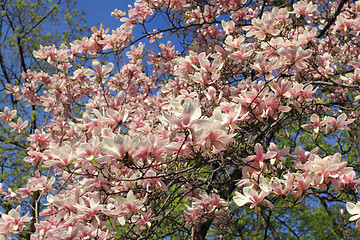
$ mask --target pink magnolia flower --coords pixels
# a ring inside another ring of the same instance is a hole
[[[272,81],[270,84],[271,89],[278,95],[281,96],[286,94],[291,87],[291,83],[289,81],[281,79],[277,80],[279,81]]]
[[[127,153],[131,156],[132,156],[138,144],[138,140],[127,135],[117,135],[114,137],[104,137],[103,140],[103,144],[100,148],[100,149],[103,153],[114,157],[118,159],[122,159]],[[104,157],[100,157],[95,160],[101,162],[107,159],[106,156]]]
[[[262,145],[260,143],[256,143],[254,148],[256,155],[247,156],[249,157],[242,159],[245,161],[253,161],[259,164],[260,168],[262,168],[264,164],[264,160],[274,158],[277,154],[277,152],[268,152],[265,154],[264,154]]]
[[[4,200],[7,200],[5,201],[10,200],[12,204],[13,203],[15,202],[13,201],[20,202],[20,198],[17,196],[16,192],[12,191],[12,189],[10,188],[6,189],[8,190],[8,195],[4,196]]]
[[[304,85],[300,83],[294,82],[292,84],[292,88],[288,90],[288,91],[285,95],[285,96],[295,100],[296,99],[299,103],[312,101],[314,99],[313,95],[316,91],[316,87],[315,89],[312,85],[309,85],[304,88]]]
[[[72,161],[72,160],[76,158],[76,155],[74,154],[70,145],[65,145],[65,146],[54,148],[56,147],[52,148],[51,147],[50,154],[52,157],[52,159],[50,159],[44,162],[44,166],[49,166],[47,167],[55,166],[59,167],[68,166]]]
[[[222,126],[218,123],[214,123],[211,128],[207,130],[206,135],[204,138],[206,148],[212,150],[212,153],[219,153],[220,151],[225,149],[227,144],[228,144],[235,135],[236,134],[228,134],[220,128]]]
[[[306,68],[307,65],[305,61],[303,61],[307,59],[312,55],[312,51],[308,49],[309,50],[303,50],[300,45],[299,47],[296,46],[290,46],[286,48],[282,47],[278,50],[278,54],[285,59],[284,63],[287,64],[295,64],[296,68],[301,69]]]
[[[126,15],[126,13],[120,10],[116,9],[112,12],[111,11],[111,16],[114,16],[116,18],[120,18]]]
[[[101,204],[101,200],[98,192],[94,194],[93,195],[89,200],[85,200],[84,198],[80,198],[79,200],[79,204],[76,204],[74,205],[77,209],[79,213],[87,215],[86,216],[86,218],[90,218],[95,217],[98,222],[100,221],[98,214],[103,208],[104,210],[104,206],[105,205]]]
[[[350,217],[349,221],[353,221],[357,220],[356,223],[357,227],[359,226],[360,222],[360,202],[357,202],[356,204],[349,202],[347,202],[346,207],[347,211],[352,215],[354,216]]]
[[[0,223],[0,233],[5,234],[10,238],[12,233],[16,233],[25,227],[23,224],[30,221],[32,219],[29,217],[27,217],[28,213],[21,217],[20,216],[20,211],[21,207],[19,206],[15,209],[11,209],[8,214],[2,213],[1,214],[2,217]]]
[[[155,42],[155,41],[160,39],[165,35],[162,33],[157,33],[158,31],[159,30],[155,28],[154,30],[153,28],[153,34],[152,34],[148,37],[150,38],[149,43],[151,44]]]
[[[139,232],[144,231],[150,228],[152,224],[150,223],[154,221],[155,221],[160,218],[160,216],[156,217],[151,217],[152,213],[151,209],[146,212],[142,212],[140,216],[138,215],[133,216],[131,220],[135,223],[138,224],[137,229],[138,234]]]
[[[128,115],[128,113],[127,109],[121,109],[117,111],[117,110],[112,109],[108,109],[107,111],[106,109],[106,115],[107,117],[106,122],[108,122],[112,124],[120,124],[124,123],[127,119]]]
[[[208,194],[205,192],[203,192],[198,195],[198,197],[191,198],[192,202],[192,206],[191,207],[187,206],[186,211],[185,209],[184,214],[187,224],[187,225],[192,223],[199,222],[205,219],[203,216],[208,216],[216,218],[222,215],[227,205],[227,202],[221,198],[220,197],[219,195],[214,193]]]
[[[301,126],[303,128],[308,130],[312,130],[317,134],[321,130],[322,126],[324,126],[327,122],[327,120],[324,120],[320,122],[319,117],[317,114],[312,114],[311,118],[310,116],[310,122],[311,120],[312,124],[305,124]]]
[[[286,195],[286,193],[294,188],[294,186],[295,176],[292,174],[287,174],[286,177],[286,182],[283,180],[281,180],[276,177],[272,177],[270,181],[271,187],[273,192],[278,196]],[[284,183],[285,187],[283,188],[282,186]]]
[[[307,162],[311,156],[316,154],[318,152],[319,148],[315,148],[310,152],[305,151],[301,146],[297,146],[295,149],[295,153],[298,155],[292,155],[292,157],[297,158],[297,161],[301,164],[303,164]]]
[[[102,78],[113,69],[114,65],[114,64],[110,62],[105,66],[101,66],[101,63],[97,60],[93,60],[92,64],[95,70],[96,71],[94,71],[90,69],[87,70],[83,73],[86,75],[92,76],[93,75],[98,78]]]
[[[226,34],[228,35],[234,32],[235,32],[235,22],[233,21],[228,21],[228,22],[224,20],[223,21],[222,19],[221,24]]]
[[[125,28],[130,27],[134,27],[134,26],[136,23],[136,16],[137,14],[136,9],[132,8],[133,7],[129,5],[128,18],[126,17],[121,17],[120,20],[121,22],[125,22],[124,23],[121,27]],[[122,16],[125,14],[119,14]]]
[[[293,5],[294,11],[295,14],[296,12],[296,16],[299,17],[300,15],[307,16],[311,13],[312,13],[317,10],[317,6],[315,3],[315,5],[310,1],[309,3],[306,1],[303,0],[296,3]]]
[[[341,174],[338,179],[332,179],[334,189],[337,191],[339,191],[348,187],[354,190],[355,190],[357,186],[360,182],[359,178],[358,180],[355,171],[350,171],[349,173]]]
[[[206,93],[205,91],[205,95],[209,101],[216,102],[220,101],[222,96],[222,92],[220,93],[218,97],[217,97],[216,93],[217,93],[216,89],[212,86],[210,86],[207,91]]]
[[[270,142],[269,151],[271,152],[275,152],[276,154],[270,161],[273,166],[276,162],[277,162],[283,157],[289,155],[290,147],[286,147],[279,151],[278,150],[277,146],[275,145],[277,144],[271,143]]]
[[[356,68],[358,69],[355,69],[353,73],[348,73],[344,76],[339,77],[342,79],[344,83],[350,85],[360,80],[360,68]]]
[[[146,195],[143,199],[138,199],[134,194],[132,190],[129,190],[127,194],[126,198],[122,197],[118,197],[116,203],[117,201],[118,207],[119,206],[117,210],[114,211],[119,214],[118,216],[118,220],[121,225],[123,225],[130,219],[127,217],[133,216],[133,214],[140,211],[140,213],[143,206],[143,205],[147,198]]]
[[[296,186],[298,190],[296,192],[296,196],[299,197],[301,196],[303,192],[309,189],[310,185],[314,180],[316,176],[315,175],[314,173],[309,173],[311,174],[307,174],[306,177],[302,176],[305,174],[302,175],[298,174],[295,175],[296,179],[296,181],[294,185]]]
[[[39,191],[40,195],[45,195],[48,191],[55,192],[53,188],[51,187],[55,182],[55,178],[53,177],[49,178],[51,179],[46,179],[48,178],[44,176],[40,176],[39,172],[36,172],[35,177],[30,178],[28,181],[27,187],[25,188],[21,188],[16,191],[17,194],[21,194],[23,198],[29,196],[29,194],[30,194],[36,191]]]
[[[289,13],[287,8],[281,8],[275,7],[272,9],[272,13],[276,20],[278,24],[282,24],[286,23],[287,20],[288,22],[289,17]]]
[[[183,192],[187,193],[186,195],[189,197],[200,198],[200,196],[201,190],[198,188],[193,187],[190,183],[186,182],[181,188]]]
[[[151,187],[155,187],[160,189],[163,191],[167,191],[167,187],[165,183],[159,178],[155,177],[157,176],[156,172],[152,170],[149,170],[145,173],[144,178],[143,183],[142,183],[144,187],[147,191],[149,191]]]
[[[234,60],[237,63],[239,63],[248,57],[252,55],[253,51],[252,50],[248,50],[246,47],[242,46],[238,49],[238,50],[234,52],[229,55],[229,58]]]
[[[130,47],[130,51],[126,52],[126,56],[130,58],[131,60],[135,62],[139,59],[141,59],[143,53],[144,47],[145,45],[143,43],[139,43],[138,47],[134,46],[136,45],[131,45]]]
[[[182,115],[182,121],[176,117],[165,112],[163,112],[164,121],[169,123],[175,125],[176,127],[172,132],[170,136],[170,140],[174,140],[175,137],[177,132],[181,130],[190,130],[192,137],[195,137],[195,129],[192,127],[196,124],[203,124],[207,122],[206,120],[200,119],[201,115],[202,115],[200,107],[196,107],[191,99],[187,98],[183,106]]]
[[[17,112],[18,111],[14,110],[10,111],[8,107],[6,106],[3,111],[4,112],[0,112],[0,119],[2,119],[4,121],[11,121],[15,116],[16,118]]]
[[[222,68],[224,64],[222,60],[218,57],[217,57],[211,62],[209,61],[208,56],[202,55],[200,53],[199,58],[200,56],[199,60],[200,66],[195,68],[199,69],[199,70],[209,74],[216,74],[221,71]]]
[[[228,112],[222,112],[220,107],[214,109],[212,117],[212,119],[214,119],[218,121],[223,125],[227,125],[234,129],[234,130],[239,129],[239,127],[236,123],[239,121],[243,121],[248,115],[248,112],[243,110],[241,106],[241,104],[238,104]],[[243,113],[246,112],[245,114]]]
[[[190,76],[192,77],[190,78],[195,82],[205,85],[208,85],[213,83],[220,78],[220,74],[210,74],[212,75],[207,74],[204,72],[197,72],[193,74],[195,75]]]
[[[304,168],[308,174],[308,172],[313,172],[317,174],[316,178],[315,180],[316,184],[320,184],[324,182],[328,183],[329,180],[338,178],[340,175],[349,173],[353,169],[350,167],[345,167],[347,166],[347,162],[341,160],[341,154],[337,153],[336,154],[322,158],[318,157],[320,156],[315,155],[313,159],[305,163]]]
[[[24,128],[28,125],[28,121],[24,121],[20,118],[18,118],[16,123],[12,122],[9,123],[9,126],[13,128],[10,131],[12,132],[16,130],[19,133],[21,133]]]
[[[335,24],[333,31],[334,33],[337,31],[341,31],[339,32],[343,35],[349,34],[350,31],[353,30],[357,29],[357,19],[352,19],[352,18],[348,16],[344,16],[345,14],[343,15],[338,15],[336,19]]]
[[[191,77],[192,80],[201,84],[207,85],[212,83],[218,80],[219,79],[221,70],[223,66],[223,62],[221,61],[219,57],[215,58],[212,62],[209,61],[207,56],[204,54],[199,54],[199,62],[198,66],[194,65],[193,67],[197,70]]]
[[[234,37],[230,35],[228,36],[227,36],[224,43],[227,45],[226,50],[230,51],[232,50],[236,50],[241,48],[243,41],[244,43],[245,37],[243,36],[239,36],[238,38],[234,38]]]
[[[261,40],[264,40],[267,34],[271,35],[276,36],[280,34],[280,30],[279,29],[275,29],[276,25],[275,26],[276,23],[273,14],[269,13],[270,12],[265,12],[263,15],[261,20],[259,19],[253,18],[251,24],[253,25],[243,27],[244,31],[249,31],[246,36],[247,37],[255,36]]]
[[[47,202],[49,202],[45,205],[51,206],[50,208],[50,210],[52,206],[56,207],[59,210],[66,209],[64,210],[69,211],[75,213],[77,212],[77,207],[76,209],[75,204],[77,204],[79,200],[78,196],[70,192],[68,192],[65,196],[63,195],[54,195],[56,196],[51,195],[47,195]]]
[[[187,206],[187,207],[184,211],[184,218],[186,223],[185,226],[188,226],[194,223],[200,222],[203,214],[203,209],[195,207],[191,207]]]
[[[76,226],[66,226],[68,227],[64,228],[60,231],[54,231],[54,230],[49,233],[49,235],[52,237],[48,237],[51,239],[58,240],[73,240],[77,239],[78,233],[79,235],[79,230],[80,226],[74,227]]]
[[[19,86],[14,86],[8,83],[5,85],[6,91],[5,89],[5,93],[14,95],[17,100],[21,100],[20,90]]]
[[[314,42],[316,38],[317,33],[317,28],[313,27],[309,32],[309,29],[305,29],[302,33],[298,35],[298,40],[297,44],[299,45],[303,45],[308,43],[310,42]]]
[[[272,79],[274,76],[271,74],[279,67],[278,60],[279,59],[273,58],[267,61],[267,58],[262,54],[257,54],[255,61],[255,63],[251,65],[251,68],[259,72],[257,76],[260,77],[262,74],[268,80]]]
[[[236,192],[235,193],[236,196],[233,197],[234,202],[239,206],[242,206],[248,203],[251,203],[250,207],[251,209],[255,207],[255,212],[258,213],[260,212],[260,208],[258,207],[263,201],[267,203],[267,204],[271,209],[275,209],[272,203],[264,198],[269,195],[269,192],[263,191],[261,191],[260,195],[253,187],[253,185],[247,187],[244,187],[243,191],[243,194]]]
[[[328,130],[332,127],[338,130],[350,130],[350,128],[346,126],[356,120],[354,119],[345,120],[347,119],[347,115],[344,113],[343,113],[335,119],[334,117],[327,117],[323,120],[326,121],[326,131],[330,131]]]
[[[92,140],[85,143],[81,143],[77,149],[76,148],[76,153],[79,158],[84,158],[87,160],[92,160],[94,157],[99,151],[99,146],[100,144],[99,139],[97,136],[90,139]]]
[[[105,29],[104,30],[103,25],[101,22],[100,27],[98,30],[96,26],[93,26],[91,30],[92,30],[93,34],[93,36],[97,37],[95,38],[101,38],[99,39],[105,38],[103,37],[107,34],[105,33],[108,33],[110,29],[109,28]]]

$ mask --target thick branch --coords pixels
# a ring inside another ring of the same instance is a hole
[[[220,197],[224,199],[229,199],[231,194],[235,189],[237,181],[242,178],[242,171],[239,169],[235,169],[231,175],[230,174],[231,178],[227,184],[227,188],[219,193]],[[200,224],[194,229],[193,236],[193,240],[204,240],[209,229],[214,219],[215,218],[210,218],[205,222]]]
[[[334,16],[329,19],[327,24],[320,32],[317,36],[317,38],[323,37],[321,36],[324,35],[328,29],[332,26],[335,21],[337,17],[341,12],[342,8],[348,0],[342,0],[339,5],[334,15]]]
[[[31,214],[32,218],[30,222],[30,232],[26,234],[26,239],[30,240],[31,238],[31,234],[35,232],[36,230],[35,223],[37,223],[40,211],[39,207],[39,203],[40,197],[39,191],[35,191],[33,195],[30,203],[32,208],[31,209]]]

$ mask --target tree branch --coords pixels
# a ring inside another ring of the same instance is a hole
[[[327,24],[320,32],[317,36],[317,38],[318,38],[322,37],[335,21],[337,17],[341,12],[342,8],[348,0],[341,0],[341,1],[333,17],[330,18]]]

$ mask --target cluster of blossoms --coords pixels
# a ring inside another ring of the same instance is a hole
[[[216,194],[211,194],[210,196],[206,193],[198,193],[198,197],[196,195],[191,198],[192,206],[187,206],[186,210],[184,211],[184,215],[187,225],[193,224],[201,222],[205,222],[209,218],[214,218],[216,222],[220,223],[223,215],[226,210],[227,202],[222,199]]]
[[[21,73],[26,82],[22,87],[8,86],[7,93],[43,110],[45,117],[42,127],[29,135],[26,161],[37,170],[24,187],[16,190],[1,191],[0,195],[3,200],[13,204],[30,203],[33,216],[21,215],[20,206],[2,214],[0,222],[0,233],[10,237],[33,228],[31,239],[113,239],[120,228],[126,237],[140,238],[152,233],[157,226],[172,216],[183,228],[199,229],[206,222],[221,223],[221,219],[227,217],[233,206],[242,207],[249,203],[256,213],[263,213],[264,207],[276,212],[276,201],[294,195],[297,199],[326,191],[338,191],[357,197],[359,182],[355,171],[339,153],[323,154],[317,149],[307,152],[294,140],[291,148],[282,143],[282,139],[276,136],[284,128],[292,133],[310,132],[317,136],[347,131],[357,116],[357,111],[339,112],[337,98],[344,105],[347,98],[356,95],[357,83],[360,78],[358,51],[347,48],[356,42],[360,24],[360,2],[351,3],[337,17],[333,25],[326,26],[326,16],[335,12],[336,5],[321,14],[315,1],[300,1],[288,7],[254,4],[247,6],[246,1],[212,0],[204,6],[197,6],[198,1],[180,0],[173,1],[137,0],[127,13],[116,10],[111,14],[122,21],[122,26],[111,32],[107,29],[94,27],[92,36],[77,40],[69,45],[41,47],[33,55],[58,68],[55,74],[32,71]],[[164,30],[155,30],[147,35],[150,44],[158,46],[158,50],[145,51],[145,44],[134,40],[133,29],[146,23],[157,11],[182,11],[186,17],[177,30],[196,28],[193,43],[182,55],[171,41],[161,42]],[[116,72],[113,64],[92,60],[92,66],[76,68],[76,60],[85,57],[97,58],[103,53],[124,52],[129,60]],[[6,107],[0,114],[1,122],[7,122],[13,131],[26,135],[29,122],[16,117],[17,112]],[[360,204],[348,203],[346,206],[354,221],[360,218]],[[348,45],[341,44],[340,40],[324,35],[323,30],[349,37]],[[340,65],[341,55],[348,55],[348,64]],[[326,96],[326,91],[332,91],[331,96]],[[231,20],[222,20],[226,14]],[[338,45],[344,48],[331,48]]]
[[[289,172],[280,179],[276,176],[281,167],[274,165],[277,156],[283,157],[290,154],[287,148],[279,152],[270,151],[277,147],[275,145],[269,148],[269,152],[264,155],[261,145],[257,144],[255,148],[257,155],[250,156],[247,160],[253,162],[250,166],[243,169],[245,175],[250,177],[242,180],[239,184],[240,186],[247,185],[246,187],[243,187],[243,193],[235,192],[234,200],[237,205],[242,206],[251,202],[251,208],[255,208],[258,213],[263,202],[267,204],[270,208],[274,209],[274,205],[268,200],[264,198],[271,194],[277,197],[281,196],[285,197],[292,194],[299,198],[309,190],[316,190],[323,191],[331,187],[337,191],[352,189],[354,191],[358,191],[357,187],[360,182],[356,177],[356,174],[352,167],[347,167],[347,161],[342,161],[340,153],[322,158],[316,155],[317,149],[316,149],[304,156],[304,151],[300,146],[298,149],[298,155],[293,155],[295,167],[298,171],[294,173]],[[273,177],[269,178],[264,173],[267,165],[263,161],[269,158],[272,169]]]

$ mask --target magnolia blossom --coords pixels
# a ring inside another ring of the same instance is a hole
[[[19,86],[14,86],[8,83],[4,86],[6,87],[5,93],[14,95],[17,100],[21,100],[20,90]]]
[[[11,209],[8,214],[1,213],[2,219],[1,217],[0,224],[0,233],[4,234],[11,238],[11,233],[15,233],[21,230],[25,227],[24,223],[31,221],[31,217],[28,217],[29,212],[20,218],[20,211],[21,207],[19,206],[15,209]]]
[[[272,34],[270,35],[277,36],[280,32],[280,30],[275,28],[276,27],[274,19],[274,15],[268,12],[267,11],[264,15],[263,13],[262,20],[254,18],[251,23],[252,23],[252,25],[243,27],[244,31],[249,31],[246,36],[249,37],[254,36],[254,35],[260,39],[260,40],[264,40],[267,34]]]
[[[270,159],[276,156],[278,154],[275,152],[268,152],[265,154],[264,155],[263,148],[261,145],[262,144],[256,143],[258,144],[255,144],[254,150],[256,154],[257,155],[252,155],[242,160],[247,161],[253,161],[259,165],[261,169],[264,165],[264,160],[269,159]]]
[[[346,208],[348,212],[352,215],[354,215],[348,220],[353,221],[357,220],[356,223],[357,226],[359,226],[360,222],[360,202],[358,202],[355,204],[351,202],[347,202],[346,204]]]
[[[104,137],[103,140],[103,144],[100,150],[104,153],[117,158],[118,159],[122,159],[126,154],[130,154],[130,157],[133,152],[134,152],[135,148],[138,144],[138,140],[127,135],[117,135],[113,137]],[[100,161],[102,161],[108,158],[105,155],[104,157],[100,157],[95,160]]]
[[[30,171],[26,184],[12,189],[7,178],[0,188],[0,199],[4,204],[0,227],[0,233],[11,239],[26,235],[33,239],[78,239],[149,238],[158,234],[171,217],[171,225],[164,238],[181,229],[182,234],[191,233],[196,237],[204,227],[218,234],[217,227],[233,232],[234,208],[250,207],[267,219],[271,211],[261,211],[261,206],[289,208],[314,196],[324,201],[333,200],[344,202],[359,192],[358,170],[347,165],[355,151],[345,144],[333,145],[346,156],[334,152],[327,156],[322,155],[330,150],[326,142],[338,134],[339,140],[349,135],[350,127],[358,117],[357,106],[359,98],[360,62],[358,46],[360,6],[357,1],[341,2],[339,6],[331,2],[299,1],[290,6],[274,1],[216,0],[206,1],[200,6],[189,0],[136,0],[126,11],[114,10],[112,15],[121,20],[118,28],[112,30],[93,27],[91,35],[60,46],[41,47],[32,55],[53,65],[50,72],[24,71],[14,85],[10,84],[12,77],[4,79],[4,92],[10,94],[3,103],[0,118],[3,123],[1,138],[4,146],[4,156],[16,163],[26,154],[24,161],[31,163],[35,171]],[[352,216],[349,221],[360,221],[360,203],[347,203],[347,209]],[[169,28],[160,24],[153,30],[150,22],[160,14],[173,24]],[[33,207],[33,221],[21,212],[17,205]],[[173,33],[177,34],[182,43],[159,39]],[[100,62],[108,56],[110,60],[115,56],[116,64]],[[279,230],[285,222],[279,220],[273,227]],[[140,27],[144,33],[141,38],[134,38]],[[35,111],[29,113],[26,104],[34,106]],[[3,168],[9,169],[6,159]],[[359,134],[351,130],[351,136]],[[308,150],[317,144],[319,148]]]
[[[259,214],[260,210],[259,206],[263,201],[272,209],[274,208],[273,204],[269,201],[265,199],[264,198],[269,195],[270,192],[262,190],[260,194],[255,190],[253,185],[246,187],[244,187],[243,192],[243,194],[239,193],[240,192],[235,192],[235,196],[233,198],[234,202],[239,206],[242,206],[248,203],[251,203],[250,207],[251,209],[255,207],[255,212]]]
[[[297,16],[298,16],[302,15],[307,16],[315,11],[316,11],[317,5],[312,3],[310,0],[309,3],[306,1],[303,0],[296,3],[293,6],[294,10],[294,14],[295,12]]]
[[[15,122],[11,122],[10,121],[9,126],[12,127],[11,132],[16,131],[19,133],[21,133],[26,126],[28,125],[28,121],[24,121],[20,118],[18,118],[15,124]]]
[[[311,120],[312,124],[307,124],[300,126],[303,127],[305,129],[309,130],[313,130],[315,134],[316,133],[320,133],[319,132],[324,125],[325,125],[327,121],[325,120],[324,120],[320,122],[319,117],[317,114],[312,114],[310,118],[310,122]]]
[[[300,45],[299,47],[296,46],[288,46],[287,48],[281,47],[278,51],[279,55],[283,57],[285,59],[284,63],[289,64],[295,64],[295,65],[298,69],[302,69],[306,67],[307,66],[305,60],[309,58],[312,54],[312,51],[310,50],[303,50]]]
[[[6,106],[3,111],[4,112],[0,112],[0,119],[2,119],[4,121],[10,121],[14,118],[15,118],[17,114],[17,110],[14,110],[10,111],[10,109]]]
[[[276,177],[272,177],[270,181],[271,187],[273,191],[274,192],[279,196],[286,195],[287,192],[293,189],[294,185],[295,177],[293,174],[289,174],[286,176],[287,178],[286,182],[279,179]],[[286,185],[285,186],[283,189],[282,185]]]
[[[350,130],[350,128],[346,125],[348,125],[356,120],[354,119],[345,120],[347,119],[347,115],[344,113],[343,113],[336,118],[338,119],[336,119],[333,117],[327,117],[323,120],[326,122],[326,132],[328,132],[330,128],[334,128],[338,130]]]
[[[114,66],[113,63],[109,62],[106,66],[101,66],[101,63],[97,60],[93,60],[92,64],[95,70],[95,71],[89,69],[84,72],[85,75],[94,76],[98,78],[102,78],[103,77],[112,70]]]
[[[182,113],[182,121],[176,117],[169,114],[165,112],[163,112],[164,121],[176,126],[174,130],[172,132],[170,136],[170,140],[173,140],[175,137],[177,132],[181,130],[190,130],[192,136],[194,139],[195,133],[195,127],[193,127],[197,124],[204,124],[209,122],[203,119],[198,119],[202,116],[201,110],[200,108],[195,106],[192,100],[191,100],[187,98],[183,106]]]

